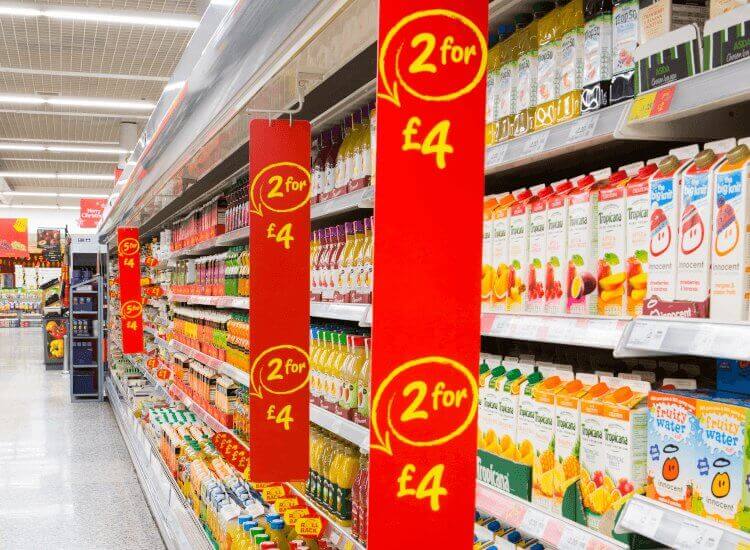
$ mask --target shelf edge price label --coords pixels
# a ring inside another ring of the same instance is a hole
[[[249,358],[249,440],[260,442],[249,450],[250,476],[253,482],[287,482],[307,479],[309,469],[309,300],[310,184],[310,123],[305,121],[255,119],[249,123],[249,222],[250,292],[249,331],[252,336]]]
[[[117,231],[118,241],[117,251],[118,255],[119,280],[120,316],[122,350],[124,354],[132,354],[144,352],[141,285],[139,230],[135,227],[119,227]]]
[[[377,275],[374,279],[372,314],[371,412],[369,490],[379,498],[369,501],[368,547],[377,550],[392,548],[395,539],[401,547],[468,547],[473,537],[473,524],[464,511],[473,507],[476,487],[476,426],[478,343],[480,328],[480,279],[475,268],[481,265],[481,229],[485,161],[484,116],[486,88],[488,3],[482,2],[380,0],[379,7],[377,98],[376,224],[374,252]],[[491,149],[487,157],[488,164],[504,161],[507,145]],[[420,517],[420,530],[413,530],[410,517]],[[436,212],[444,212],[451,220],[449,224]],[[413,222],[425,223],[414,233]],[[412,276],[414,269],[425,276]]]

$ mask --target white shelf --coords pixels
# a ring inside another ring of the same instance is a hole
[[[319,426],[329,431],[350,442],[364,450],[368,450],[370,441],[370,433],[369,429],[343,418],[320,407],[310,404],[310,421]]]
[[[362,326],[369,326],[368,315],[370,308],[370,304],[335,303],[331,302],[311,302],[310,307],[310,316],[338,320],[356,321]]]
[[[211,306],[219,308],[228,308],[249,310],[249,297],[223,296],[211,296],[199,295],[177,294],[169,294],[168,296],[170,301],[184,303],[191,305],[198,305]]]
[[[481,335],[496,337],[559,344],[575,345],[605,349],[615,349],[629,322],[628,318],[565,315],[567,316],[540,315],[521,313],[482,313],[481,322]]]
[[[199,522],[181,493],[159,454],[155,450],[136,418],[130,412],[127,406],[122,400],[111,379],[107,379],[105,384],[118,426],[122,435],[147,502],[167,548],[171,550],[209,550],[213,548]]]
[[[577,523],[550,513],[538,507],[532,503],[490,487],[482,482],[477,482],[476,497],[476,507],[486,513],[491,514],[506,523],[516,528],[524,534],[538,539],[549,545],[562,550],[592,548],[599,550],[625,549],[629,547],[622,543]]]
[[[188,257],[204,255],[214,248],[218,248],[234,246],[242,244],[249,244],[249,227],[244,227],[223,234],[192,246],[171,253],[168,260],[174,260]]]
[[[750,360],[750,323],[725,323],[713,322],[707,319],[685,319],[661,317],[639,317],[630,322],[615,351],[615,357],[623,357],[670,354],[693,355],[713,358],[717,357],[741,360]]]
[[[489,147],[485,154],[485,171],[487,175],[501,173],[531,162],[535,163],[561,155],[584,150],[592,146],[615,140],[614,135],[623,116],[630,109],[630,102],[625,102],[594,112],[585,114],[573,120]]]
[[[374,187],[366,187],[346,194],[311,206],[311,220],[320,220],[332,216],[361,209],[369,209],[374,208]]]
[[[169,344],[172,348],[185,354],[222,374],[226,375],[235,381],[245,386],[249,386],[249,374],[237,368],[230,364],[215,358],[209,356],[199,351],[176,340],[170,340]]]
[[[737,549],[750,547],[750,534],[697,516],[680,509],[649,499],[641,495],[635,495],[626,505],[618,520],[615,532],[629,532],[638,533],[668,547],[689,550]]]

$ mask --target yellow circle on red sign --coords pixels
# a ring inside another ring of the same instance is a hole
[[[140,245],[137,239],[131,237],[122,240],[118,245],[118,254],[122,256],[131,256],[139,253],[140,249]]]
[[[136,318],[140,316],[142,312],[142,304],[135,300],[131,300],[122,304],[120,310],[122,317],[126,319],[132,319]]]

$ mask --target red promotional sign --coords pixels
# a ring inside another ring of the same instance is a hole
[[[250,246],[250,284],[249,299],[252,309],[249,320],[252,343],[250,347],[250,396],[249,403],[250,475],[253,482],[283,482],[307,479],[309,463],[309,289],[307,284],[310,274],[309,252],[310,228],[310,124],[306,121],[271,121],[257,119],[249,123],[250,160]]]
[[[368,539],[368,549],[381,550],[397,547],[471,548],[473,537],[472,516],[465,511],[474,509],[476,482],[476,434],[477,384],[480,338],[480,282],[484,164],[484,121],[488,2],[380,0],[377,125],[375,266],[373,317],[370,495]]]
[[[101,219],[102,215],[107,203],[107,199],[103,198],[80,198],[80,213],[79,226],[82,228],[96,228]]]
[[[28,241],[28,222],[27,218],[10,218],[8,219],[0,219],[0,258],[29,258]]]
[[[126,354],[142,353],[144,350],[141,287],[139,229],[132,227],[119,227],[118,232],[118,254],[120,297],[120,318],[122,341],[122,351]]]
[[[249,455],[246,447],[239,442],[232,434],[224,432],[218,432],[212,437],[212,441],[219,454],[239,472],[244,473],[248,465],[248,461]]]

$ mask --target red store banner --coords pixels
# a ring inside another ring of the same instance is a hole
[[[96,228],[101,220],[103,212],[107,204],[107,198],[80,198],[80,211],[79,226],[82,228]]]
[[[249,124],[250,206],[250,236],[249,245],[250,283],[249,300],[250,366],[249,411],[250,479],[254,482],[284,482],[305,480],[309,472],[309,346],[310,208],[310,153],[311,129],[308,121],[256,119]]]
[[[473,511],[476,490],[477,386],[480,339],[480,285],[484,164],[485,76],[487,53],[488,4],[484,1],[380,0],[379,11],[376,190],[375,272],[373,298],[372,380],[370,480],[368,543],[369,550],[427,547],[470,549],[473,541]]]
[[[119,227],[118,232],[118,256],[120,300],[120,318],[122,342],[122,350],[124,354],[144,353],[143,331],[141,278],[140,271],[140,255],[139,232],[138,228],[132,227]]]
[[[0,219],[0,258],[30,258],[28,243],[28,218],[9,218],[7,219]]]

